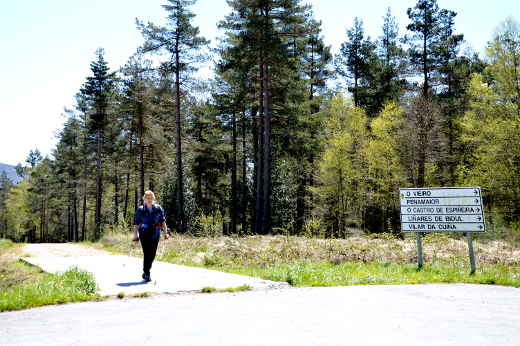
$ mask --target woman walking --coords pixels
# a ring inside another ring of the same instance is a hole
[[[164,210],[160,205],[155,203],[155,196],[153,192],[148,190],[143,194],[143,205],[139,206],[135,212],[133,224],[134,224],[134,230],[133,241],[137,242],[140,240],[143,251],[143,271],[142,278],[147,282],[151,281],[150,270],[155,257],[161,232],[165,232],[165,239],[168,239],[168,229],[166,224]]]

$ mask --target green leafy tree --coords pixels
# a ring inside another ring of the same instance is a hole
[[[315,214],[326,220],[329,235],[337,237],[346,235],[348,227],[354,225],[361,226],[367,200],[367,167],[364,155],[369,137],[367,126],[368,119],[363,109],[353,105],[351,101],[338,94],[330,101],[322,111],[325,115],[324,134],[326,140],[325,149],[319,162],[319,168],[316,179],[318,186],[308,188],[316,195],[317,199]]]
[[[6,201],[10,190],[13,186],[12,182],[7,175],[8,174],[3,170],[0,174],[0,238],[7,238],[7,220]]]
[[[6,206],[5,215],[7,227],[6,228],[6,233],[7,237],[16,241],[24,241],[28,230],[32,228],[32,224],[34,221],[33,216],[30,212],[29,203],[29,191],[30,183],[25,180],[23,180],[9,190],[5,203]]]
[[[470,102],[468,110],[458,124],[462,130],[462,138],[466,155],[463,162],[458,169],[459,179],[462,183],[482,186],[487,197],[490,210],[494,207],[505,217],[506,221],[516,221],[520,219],[520,123],[518,88],[520,81],[517,70],[520,59],[520,29],[517,23],[509,19],[502,23],[496,32],[492,41],[488,44],[487,55],[488,66],[484,72],[485,77],[480,74],[474,74],[469,89]]]
[[[370,205],[364,221],[371,232],[396,232],[399,225],[398,199],[396,197],[400,187],[408,186],[407,173],[403,164],[403,156],[402,143],[405,137],[403,130],[406,121],[404,109],[393,102],[388,102],[379,115],[371,121],[371,135],[364,152],[364,156],[368,165],[369,191]]]

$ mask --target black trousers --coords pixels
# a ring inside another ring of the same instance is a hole
[[[143,252],[143,272],[149,275],[153,260],[154,260],[160,237],[156,239],[144,236],[145,237],[140,237],[140,241],[142,246]]]

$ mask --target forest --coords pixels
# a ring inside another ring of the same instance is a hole
[[[344,238],[354,229],[369,233],[401,233],[399,213],[399,187],[481,186],[488,223],[493,227],[520,228],[520,24],[510,17],[497,25],[482,56],[464,48],[464,34],[456,32],[457,12],[439,7],[436,0],[418,0],[407,12],[406,32],[401,32],[390,7],[380,22],[380,36],[373,38],[365,34],[363,18],[356,18],[344,31],[344,42],[336,53],[325,42],[320,21],[315,18],[312,7],[299,0],[227,0],[229,14],[217,22],[221,36],[214,48],[194,24],[193,0],[167,0],[164,7],[165,26],[135,19],[142,41],[124,65],[112,70],[105,58],[105,47],[96,49],[90,62],[90,73],[75,91],[75,107],[65,108],[66,120],[51,155],[44,157],[36,147],[16,169],[21,181],[14,185],[5,174],[0,176],[0,238],[32,242],[51,242],[97,240],[107,231],[130,231],[134,214],[146,189],[154,191],[165,211],[168,225],[174,232],[202,235],[290,234],[313,237]],[[203,68],[214,71],[207,79],[200,72]]]

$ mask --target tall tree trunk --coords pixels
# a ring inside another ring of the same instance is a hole
[[[139,130],[138,128],[139,134],[139,162],[140,184],[140,195],[142,196],[144,195],[145,187],[145,176],[144,153],[145,148],[144,141],[144,122],[143,117],[142,110],[139,110]]]
[[[303,229],[304,222],[305,218],[305,194],[306,178],[306,174],[302,168],[303,172],[298,176],[298,182],[296,202],[296,217],[295,228],[297,233],[300,233]]]
[[[43,234],[43,241],[46,242],[48,238],[48,191],[48,187],[47,183],[45,183],[44,188],[44,215]]]
[[[156,167],[155,166],[155,159],[153,147],[154,146],[150,146],[150,156],[151,163],[150,161],[151,166],[150,166],[148,175],[149,177],[149,190],[154,191],[155,191],[155,187],[154,172]]]
[[[264,205],[263,201],[264,169],[263,170],[264,162],[263,156],[264,154],[264,125],[263,118],[264,120],[263,85],[263,64],[260,64],[260,73],[259,104],[259,111],[258,116],[256,119],[256,136],[257,140],[255,160],[256,161],[255,170],[256,185],[255,198],[255,210],[254,217],[255,215],[253,233],[258,234],[262,234],[263,232],[262,228],[263,224],[264,214],[263,209]]]
[[[423,62],[423,76],[424,80],[423,87],[423,95],[425,98],[428,97],[429,82],[428,79],[428,69],[427,58],[428,60],[427,51],[427,36],[425,33],[423,36],[423,52],[422,56]]]
[[[419,145],[418,152],[419,150],[418,157],[418,175],[417,182],[418,186],[416,187],[424,187],[425,183],[425,173],[426,155],[426,151],[423,146],[424,145]]]
[[[129,185],[130,175],[129,171],[126,172],[125,181],[126,185],[125,186],[125,191],[123,209],[123,216],[124,220],[127,220],[128,208],[129,190]]]
[[[264,217],[262,231],[263,229],[263,234],[267,234],[271,232],[271,207],[272,185],[272,179],[271,134],[271,120],[270,97],[270,85],[268,64],[264,64],[264,91],[263,95],[264,109],[264,163],[263,167],[264,171],[263,197],[264,207],[263,206]]]
[[[134,191],[134,212],[136,211],[140,204],[139,203],[138,191],[137,186]]]
[[[359,74],[357,71],[357,67],[355,68],[356,72],[354,74],[354,93],[353,91],[354,104],[356,107],[359,106],[358,91],[358,84]]]
[[[102,129],[99,127],[97,130],[97,142],[96,165],[96,195],[95,218],[95,240],[99,239],[101,231],[101,218],[102,196],[102,165],[101,161],[102,143]]]
[[[177,207],[179,215],[177,229],[178,227],[179,232],[185,232],[184,200],[183,185],[182,147],[181,149],[181,112],[180,89],[180,60],[178,43],[179,45],[179,38],[176,39],[177,44],[175,56],[175,87],[176,109],[176,155],[177,181]]]
[[[68,197],[67,212],[67,240],[68,242],[72,241],[72,224],[71,217],[72,219],[71,210],[71,198],[70,193]]]
[[[82,221],[81,240],[84,241],[85,239],[86,217],[87,194],[87,181],[85,177],[84,182],[84,184],[83,189],[84,187],[83,196],[82,215]]]
[[[78,202],[77,197],[77,188],[76,186],[74,190],[73,207],[73,217],[74,237],[74,241],[79,241],[78,226],[78,213],[77,206]]]
[[[118,165],[118,161],[116,157],[114,164],[114,171],[115,169],[114,176],[114,215],[114,221],[115,225],[119,225],[119,178]]]
[[[43,197],[41,203],[40,220],[40,230],[39,239],[40,243],[41,243],[43,239],[44,221],[44,199]]]
[[[125,193],[124,204],[123,216],[126,221],[127,219],[128,211],[128,207],[130,183],[130,170],[131,169],[127,168],[131,166],[127,166],[126,179]],[[133,131],[131,131],[130,136],[129,151],[130,157],[133,157]]]
[[[231,213],[231,233],[236,235],[237,215],[237,207],[238,209],[237,202],[237,140],[236,117],[236,112],[233,108],[232,121],[232,142],[233,150],[231,186],[232,200]]]
[[[244,110],[242,121],[242,181],[242,198],[241,202],[242,204],[241,208],[242,222],[241,220],[242,226],[242,232],[245,232],[247,227],[247,200],[248,200],[247,178],[246,174],[247,172],[247,168],[246,163],[247,165],[246,132],[246,115]]]

